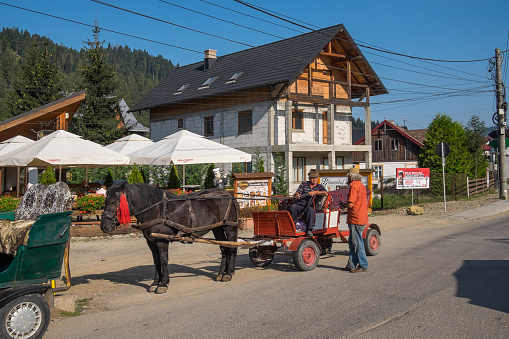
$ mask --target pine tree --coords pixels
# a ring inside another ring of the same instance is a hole
[[[104,180],[104,182],[105,186],[109,188],[110,187],[113,185],[114,181],[111,169],[109,168],[108,167],[108,172]]]
[[[110,143],[121,137],[125,132],[123,128],[119,128],[119,122],[117,118],[120,113],[117,98],[112,97],[117,85],[115,78],[114,68],[105,62],[105,53],[102,46],[105,42],[98,39],[100,31],[96,21],[93,29],[94,41],[86,40],[87,60],[81,71],[84,81],[84,86],[86,89],[86,96],[82,106],[71,122],[70,130],[86,139],[105,145]]]
[[[142,176],[136,165],[135,163],[129,176],[128,181],[129,184],[140,183],[144,183],[143,177]]]
[[[52,61],[52,56],[48,50],[48,42],[45,42],[42,52],[36,44],[30,49],[21,66],[19,77],[14,83],[14,87],[7,100],[8,109],[11,116],[14,116],[47,104],[60,98],[64,95],[62,93],[63,85],[62,80],[55,65]]]
[[[40,180],[40,183],[44,185],[50,185],[57,182],[56,181],[56,180],[53,169],[52,170],[51,166],[48,166],[48,167],[43,173]]]
[[[215,176],[213,171],[214,167],[214,164],[210,164],[210,165],[208,168],[206,177],[203,185],[204,189],[214,188],[214,184],[213,181]]]
[[[286,165],[284,157],[280,154],[276,154],[274,157],[275,173],[275,180],[272,186],[274,191],[274,195],[288,195],[289,191],[289,185],[286,179]]]
[[[169,189],[176,189],[180,188],[181,184],[181,182],[178,176],[175,166],[172,166],[169,177],[168,186]]]

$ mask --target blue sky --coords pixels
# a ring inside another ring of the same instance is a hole
[[[495,47],[504,51],[509,48],[509,0],[429,0],[425,1],[393,0],[380,1],[368,0],[357,2],[337,0],[316,2],[296,0],[249,0],[248,2],[279,14],[289,20],[316,29],[343,23],[356,42],[416,57],[445,60],[466,60],[489,59],[495,55]],[[231,0],[147,0],[143,1],[123,0],[104,0],[104,2],[175,24],[173,25],[130,13],[88,0],[23,0],[0,0],[2,2],[92,25],[96,19],[100,27],[164,43],[158,44],[102,30],[100,37],[113,45],[126,45],[133,49],[143,49],[154,55],[160,55],[182,65],[203,60],[203,50],[210,48],[218,50],[219,56],[308,32],[305,28],[272,17]],[[494,82],[490,79],[488,71],[489,62],[453,63],[422,61],[367,49],[360,48],[390,93],[372,98],[372,120],[393,120],[400,125],[406,124],[410,129],[426,128],[437,113],[444,113],[465,124],[473,114],[477,115],[491,128],[495,105]],[[0,4],[0,21],[3,27],[15,27],[49,37],[55,42],[80,50],[86,40],[92,38],[91,28],[14,8]],[[173,6],[169,2],[181,6],[251,28],[245,28]],[[354,109],[354,117],[363,117],[363,109]],[[208,33],[217,37],[194,32],[176,25]],[[506,64],[502,73],[506,81]],[[171,47],[163,44],[168,44],[184,48]]]

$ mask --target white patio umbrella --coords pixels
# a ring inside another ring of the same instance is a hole
[[[133,152],[150,145],[155,143],[149,139],[136,134],[132,134],[121,138],[110,144],[105,146],[105,148],[112,150],[121,154],[127,155]]]
[[[166,137],[158,142],[129,154],[131,164],[152,165],[169,165],[172,163],[176,165],[184,165],[183,183],[185,186],[185,164],[191,164],[214,163],[227,163],[248,162],[252,160],[250,154],[207,139],[200,135],[184,130],[183,130]]]
[[[10,152],[21,147],[34,142],[34,140],[32,140],[26,137],[19,135],[14,137],[13,137],[4,141],[0,142],[0,156],[2,155]]]
[[[79,136],[63,130],[58,130],[34,142],[21,147],[0,157],[0,166],[20,166],[43,167],[50,165],[57,165],[61,167],[78,166],[86,166],[91,167],[119,165],[129,165],[129,157],[108,149],[98,144],[88,140],[84,140]]]

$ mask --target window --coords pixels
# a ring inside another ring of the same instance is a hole
[[[374,151],[382,151],[382,141],[381,139],[378,139],[374,140]]]
[[[238,80],[238,78],[244,73],[242,72],[237,72],[226,82],[229,83],[234,82]]]
[[[252,111],[250,110],[248,111],[242,111],[238,113],[238,133],[241,134],[249,132],[253,131],[252,130]]]
[[[199,89],[203,88],[208,87],[219,77],[217,76],[210,78],[202,84],[199,88]]]
[[[183,119],[178,119],[178,128],[180,129],[184,128],[184,123]]]
[[[297,157],[293,158],[293,181],[303,181],[306,179],[305,172],[305,158],[303,157]]]
[[[373,175],[373,179],[381,179],[383,174],[383,166],[381,165],[373,165],[374,172]]]
[[[329,164],[328,157],[322,157],[322,164],[321,169],[329,169]]]
[[[204,117],[204,135],[207,136],[213,136],[214,134],[214,116]]]
[[[391,151],[397,151],[398,149],[399,144],[399,140],[397,139],[391,139]]]
[[[182,85],[174,94],[180,94],[186,89],[189,87],[189,84],[184,84],[186,85]]]
[[[293,129],[297,129],[302,130],[303,128],[303,111],[301,110],[293,110],[292,115],[293,125]]]
[[[336,169],[343,169],[344,167],[344,156],[337,156],[336,159]]]

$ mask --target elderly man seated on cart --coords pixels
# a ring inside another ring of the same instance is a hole
[[[293,196],[297,198],[294,204],[290,205],[289,211],[294,223],[301,215],[305,214],[305,219],[307,226],[307,236],[313,236],[312,231],[315,216],[313,203],[312,200],[315,195],[327,195],[327,191],[325,187],[318,183],[319,175],[315,169],[311,169],[308,174],[309,180],[301,183]]]

